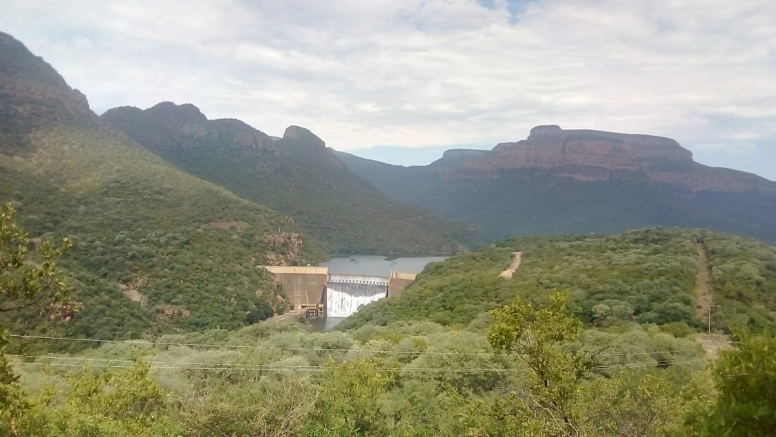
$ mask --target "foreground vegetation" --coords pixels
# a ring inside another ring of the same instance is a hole
[[[726,352],[712,371],[707,370],[702,350],[691,340],[676,338],[653,325],[616,329],[584,329],[578,319],[566,315],[562,294],[538,308],[518,302],[494,314],[495,324],[485,330],[471,329],[454,330],[432,323],[398,323],[383,327],[368,326],[349,332],[310,333],[298,325],[275,327],[257,325],[234,332],[218,331],[162,337],[153,342],[109,342],[97,349],[76,355],[10,356],[14,369],[21,373],[22,408],[3,414],[0,435],[48,436],[458,436],[463,435],[486,436],[699,436],[728,435],[767,436],[772,428],[774,403],[767,392],[773,381],[774,361],[767,348],[776,346],[772,338],[757,337],[744,341],[739,349]]]

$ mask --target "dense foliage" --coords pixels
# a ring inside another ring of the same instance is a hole
[[[720,306],[713,317],[713,322],[721,327],[730,327],[755,331],[769,330],[772,334],[776,333],[776,248],[740,237],[730,236],[724,238],[714,235],[703,238],[708,251],[715,292],[714,303]]]
[[[691,327],[707,326],[707,318],[699,319],[697,312],[707,313],[709,308],[699,308],[695,294],[698,259],[697,244],[707,245],[713,274],[712,301],[723,309],[713,317],[714,327],[723,329],[736,320],[758,330],[775,326],[776,273],[775,269],[776,249],[751,240],[705,231],[647,228],[613,236],[585,236],[513,238],[485,249],[429,266],[402,295],[372,303],[342,323],[342,328],[358,327],[368,323],[383,324],[398,320],[430,320],[447,325],[479,324],[487,311],[509,302],[519,295],[529,301],[543,298],[555,290],[568,290],[571,295],[570,309],[584,322],[597,326],[609,326],[626,323],[684,324]],[[522,264],[509,280],[498,276],[508,267],[515,251],[523,251]]]
[[[171,103],[162,103],[144,111],[126,107],[112,109],[102,116],[104,120],[174,165],[194,175],[227,188],[242,197],[269,207],[293,218],[301,228],[321,241],[330,252],[395,255],[453,254],[477,243],[477,235],[471,228],[444,221],[421,209],[408,206],[390,198],[350,171],[324,143],[308,131],[295,127],[303,135],[288,135],[274,143],[267,135],[237,120],[209,120],[192,105],[177,106]]]
[[[154,341],[107,341],[99,348],[73,355],[47,354],[6,356],[21,375],[21,406],[13,422],[0,413],[0,435],[23,436],[313,436],[594,436],[767,436],[773,428],[773,337],[745,335],[713,365],[714,388],[700,346],[690,339],[678,339],[654,325],[586,329],[567,310],[567,295],[554,295],[538,305],[517,301],[493,312],[494,323],[485,330],[456,330],[429,322],[370,325],[348,332],[311,333],[299,325],[257,325],[232,332],[217,330],[159,337]]]
[[[428,322],[381,327],[369,326],[350,332],[311,333],[298,326],[257,325],[232,332],[221,330],[159,337],[155,342],[113,342],[76,355],[54,355],[27,358],[13,357],[31,405],[20,424],[22,435],[84,435],[269,436],[417,436],[504,435],[495,432],[517,419],[501,422],[496,417],[510,417],[509,403],[530,387],[528,368],[516,357],[496,353],[484,333],[451,329]],[[652,326],[632,329],[620,334],[588,330],[574,341],[557,343],[568,350],[582,351],[590,358],[588,374],[579,389],[591,408],[601,410],[611,407],[605,398],[596,398],[593,391],[605,387],[622,399],[632,399],[617,409],[624,419],[618,426],[637,425],[655,415],[667,428],[680,426],[687,401],[675,402],[672,410],[660,409],[659,402],[679,400],[697,384],[693,375],[704,375],[703,352],[692,340],[675,338]],[[644,398],[635,392],[641,378],[661,389],[658,397]],[[614,432],[602,435],[640,435]]]
[[[528,436],[711,436],[721,429],[732,435],[768,435],[773,409],[768,387],[774,361],[770,355],[772,337],[745,337],[736,351],[724,352],[716,371],[718,397],[707,383],[702,348],[690,339],[674,338],[670,325],[616,324],[607,329],[588,328],[568,311],[568,295],[554,294],[545,299],[533,294],[530,304],[520,300],[491,312],[494,323],[473,323],[468,330],[456,330],[429,322],[368,325],[349,332],[310,333],[296,325],[257,325],[234,332],[219,330],[163,336],[151,341],[118,341],[0,335],[0,435],[17,436],[280,436],[456,436],[460,435],[495,436],[514,434]],[[52,261],[63,253],[42,242],[41,267],[26,265],[26,238],[16,225],[10,207],[0,218],[1,273],[0,294],[8,312],[24,309],[24,298],[38,304],[51,297],[53,305],[63,301],[66,287]],[[58,343],[92,343],[96,340],[103,346],[74,355],[27,352],[59,349]],[[666,241],[666,235],[648,230],[628,236],[644,246]],[[61,305],[40,306],[47,314],[61,312]]]
[[[29,239],[16,222],[14,209],[9,205],[0,209],[0,313],[11,313],[31,309],[50,316],[60,318],[69,316],[74,310],[69,287],[61,272],[57,267],[56,262],[70,247],[71,242],[65,238],[59,248],[49,241],[41,242],[35,259],[41,262],[34,266],[28,253]],[[15,434],[17,430],[17,422],[28,406],[18,383],[18,377],[14,372],[5,353],[8,344],[9,334],[0,324],[0,427]]]
[[[108,131],[60,126],[37,130],[28,138],[37,151],[27,158],[0,155],[0,199],[13,201],[19,212],[19,218],[33,239],[70,236],[75,246],[62,261],[73,280],[77,299],[83,303],[83,310],[68,324],[39,323],[33,313],[22,313],[7,321],[16,329],[117,338],[134,338],[145,332],[169,329],[175,326],[190,329],[219,326],[238,327],[247,323],[246,313],[267,308],[282,311],[282,302],[276,299],[280,292],[270,278],[255,266],[267,263],[268,254],[285,262],[306,263],[323,259],[324,253],[307,239],[284,238],[279,245],[271,237],[296,235],[294,225],[271,211],[240,199],[223,190],[173,169],[136,145]]]

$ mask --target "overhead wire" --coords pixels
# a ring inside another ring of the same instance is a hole
[[[213,370],[268,371],[279,370],[319,371],[326,370],[326,366],[307,365],[269,364],[224,363],[173,361],[145,361],[153,369],[202,370]],[[29,362],[23,361],[16,363],[20,365],[62,367],[77,367],[82,368],[91,366],[105,368],[129,368],[135,360],[104,358],[80,357],[64,357],[41,355],[16,355],[10,354],[6,356],[22,359],[51,360],[55,362]],[[442,372],[461,373],[484,372],[511,373],[520,373],[522,369],[512,369],[485,367],[464,368],[444,366],[442,367],[391,367],[375,369],[384,372]],[[648,367],[656,367],[655,363],[627,363],[593,366],[589,370],[599,370],[621,368]],[[700,358],[695,359],[667,361],[663,364],[670,365],[698,364]],[[113,363],[130,363],[119,365]]]
[[[444,356],[475,356],[492,357],[500,355],[492,352],[431,351],[388,351],[372,349],[356,349],[334,348],[276,346],[244,345],[234,345],[228,344],[163,342],[143,340],[116,340],[61,337],[12,334],[8,337],[24,339],[60,341],[125,344],[134,345],[145,345],[153,347],[162,346],[200,347],[209,348],[236,349],[247,349],[277,351],[331,352],[359,352],[392,355],[413,355],[420,354]],[[630,356],[672,354],[699,352],[698,348],[660,351],[638,352],[597,353],[596,356]]]

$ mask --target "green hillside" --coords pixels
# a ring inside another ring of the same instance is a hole
[[[71,237],[76,245],[61,262],[73,279],[77,300],[83,303],[83,309],[68,322],[43,321],[31,312],[6,317],[2,322],[17,331],[111,338],[134,338],[158,332],[216,327],[235,328],[285,309],[275,283],[257,265],[268,263],[313,263],[326,257],[321,247],[301,234],[290,220],[271,210],[242,199],[224,189],[179,171],[131,140],[103,124],[90,110],[83,96],[69,88],[55,70],[8,35],[0,34],[0,130],[3,134],[0,152],[0,202],[13,202],[20,220],[32,239]]]
[[[684,323],[691,327],[706,327],[708,308],[698,307],[695,291],[699,253],[705,246],[712,275],[712,302],[722,308],[712,317],[713,326],[723,329],[736,325],[746,326],[757,331],[776,329],[776,248],[751,240],[700,230],[682,230],[647,228],[613,236],[528,237],[508,239],[482,250],[430,265],[402,295],[382,300],[365,307],[342,323],[339,329],[348,329],[369,324],[381,325],[398,321],[429,320],[440,324],[460,326],[477,322],[488,311],[508,303],[518,296],[531,301],[544,299],[551,292],[561,290],[570,292],[572,312],[587,323],[602,327],[626,323],[655,324]],[[498,276],[511,264],[512,252],[522,251],[522,263],[510,280]]]
[[[283,138],[274,141],[265,134],[238,120],[209,120],[193,105],[176,105],[166,101],[144,111],[129,107],[116,108],[104,113],[102,119],[176,166],[192,174],[227,188],[240,196],[271,208],[291,217],[304,230],[322,242],[330,252],[396,255],[425,255],[458,253],[479,243],[477,233],[473,228],[445,221],[420,208],[408,206],[390,198],[350,171],[320,138],[303,128],[293,126],[288,128]]]

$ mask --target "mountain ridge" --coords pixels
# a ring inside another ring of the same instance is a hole
[[[14,204],[18,220],[34,241],[70,237],[75,245],[60,261],[74,285],[75,299],[84,306],[66,323],[41,318],[33,311],[2,315],[1,323],[18,332],[34,332],[74,337],[135,338],[159,333],[215,327],[236,328],[284,311],[287,305],[276,283],[258,264],[312,264],[325,258],[324,250],[283,215],[242,198],[224,188],[182,172],[100,120],[90,109],[84,95],[72,89],[56,70],[9,35],[0,32],[0,202]]]
[[[750,173],[727,169],[706,167],[694,161],[691,152],[672,139],[668,138],[641,134],[626,134],[584,129],[564,130],[556,125],[535,126],[527,139],[516,142],[499,143],[490,151],[454,151],[433,164],[433,168],[451,167],[445,161],[455,157],[457,164],[454,168],[468,168],[489,171],[505,169],[532,169],[555,170],[557,175],[584,181],[631,177],[637,177],[628,173],[641,173],[653,182],[682,186],[695,192],[700,191],[742,192],[753,191],[762,194],[776,194],[776,183]]]
[[[467,250],[478,241],[474,230],[469,227],[443,221],[416,207],[401,204],[373,187],[371,183],[351,172],[321,138],[301,126],[288,126],[282,138],[275,139],[239,120],[208,119],[193,104],[178,105],[165,101],[144,110],[127,107],[114,108],[102,115],[102,119],[175,166],[193,175],[223,186],[242,197],[272,208],[294,219],[302,228],[323,242],[332,253],[359,253],[393,255],[447,255]]]

